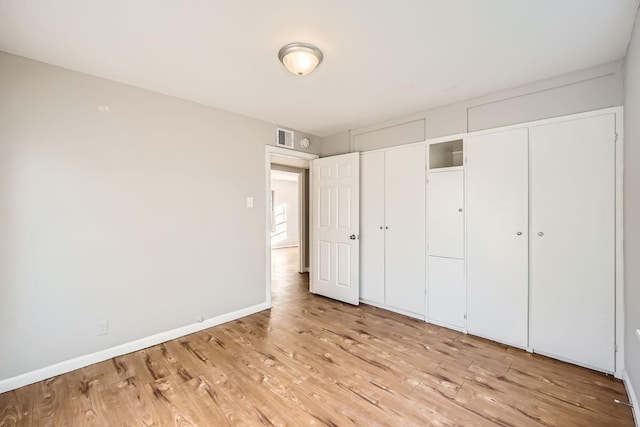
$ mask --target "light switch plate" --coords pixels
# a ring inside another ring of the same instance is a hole
[[[253,208],[254,204],[254,201],[253,197],[247,197],[246,202],[247,208]]]

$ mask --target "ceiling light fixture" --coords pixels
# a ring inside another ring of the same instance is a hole
[[[280,49],[278,56],[280,60],[290,73],[302,76],[310,73],[322,62],[323,56],[322,52],[315,46],[305,43],[292,43],[286,45]]]

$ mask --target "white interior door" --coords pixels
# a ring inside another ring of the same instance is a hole
[[[360,248],[360,298],[366,302],[385,304],[385,286],[384,282],[385,260],[384,256],[385,238],[384,226],[385,222],[384,213],[384,151],[370,153],[364,153],[360,159],[360,166],[361,186],[360,190],[361,210],[360,227],[361,231]]]
[[[463,170],[443,172],[430,172],[428,186],[428,249],[429,255],[461,259],[464,259],[464,174]]]
[[[519,347],[526,348],[528,343],[528,130],[525,128],[468,137],[465,146],[467,162],[465,168],[466,179],[467,223],[467,329],[470,333]]]
[[[531,224],[532,254],[531,258],[532,300],[532,348],[536,351],[587,366],[610,372],[614,371],[615,315],[615,115],[599,116],[535,127],[531,131],[531,186],[532,220]]]
[[[426,271],[425,176],[426,152],[424,144],[388,150],[385,153],[385,300],[387,305],[411,313],[424,316],[426,309]]]
[[[311,292],[355,305],[359,304],[359,165],[359,152],[317,159],[311,162],[312,174],[312,213],[311,217],[312,229]]]

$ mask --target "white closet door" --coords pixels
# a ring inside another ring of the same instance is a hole
[[[360,191],[361,201],[361,219],[360,226],[361,232],[360,241],[361,269],[360,277],[361,281],[360,292],[360,298],[366,301],[384,304],[385,295],[384,277],[385,265],[384,252],[385,239],[384,224],[384,152],[365,153],[361,157],[361,187]]]
[[[615,115],[608,114],[600,116],[535,127],[531,129],[531,144],[532,262],[531,267],[532,289],[532,346],[535,351],[605,371],[614,372],[615,260]]]
[[[464,215],[463,211],[464,199],[464,174],[462,170],[445,172],[430,172],[428,180],[428,251],[428,255],[464,259]]]
[[[467,162],[465,168],[466,180],[467,222],[467,328],[470,333],[522,348],[528,345],[528,129],[516,129],[507,131],[468,137],[465,146]]]
[[[445,258],[429,256],[428,275],[429,279],[428,306],[428,317],[429,321],[458,329],[464,329],[465,323],[464,317],[465,311],[464,261],[461,259]]]
[[[386,224],[385,237],[386,241],[385,250],[385,278],[386,286],[385,293],[387,305],[415,314],[424,315],[426,308],[425,294],[426,284],[425,270],[426,266],[425,217],[425,159],[426,153],[424,144],[386,151],[385,156],[385,214]]]

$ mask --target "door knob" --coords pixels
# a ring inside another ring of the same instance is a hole
[[[538,232],[539,237],[540,236],[543,236],[545,234],[542,232]]]
[[[464,209],[460,208],[459,207],[458,212],[462,212],[463,210]]]
[[[383,228],[383,226],[378,227],[382,230]]]
[[[349,236],[349,239],[352,240],[356,240],[356,235],[353,234]]]
[[[519,237],[520,236],[522,235],[522,231],[521,233],[520,231],[516,233]]]

